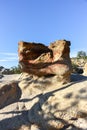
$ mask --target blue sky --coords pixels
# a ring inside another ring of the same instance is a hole
[[[0,0],[0,65],[2,65],[7,68],[10,67],[18,65],[18,55],[17,57],[18,42],[22,40],[25,41],[36,42],[40,42],[46,44],[44,45],[49,45],[51,41],[52,42],[56,40],[64,39],[72,41],[71,42],[71,54],[70,52],[71,57],[76,55],[78,51],[82,50],[86,52],[87,52],[87,4],[87,0]]]

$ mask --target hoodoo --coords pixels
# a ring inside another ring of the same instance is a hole
[[[69,55],[70,51],[70,41],[63,40],[59,40],[58,42],[58,40],[54,42],[49,45],[48,47],[40,43],[28,42],[22,42],[24,41],[19,42],[18,50],[19,58],[19,62],[21,65],[23,73],[24,72],[26,72],[30,74],[40,76],[38,77],[52,75],[57,75],[59,79],[60,80],[64,80],[64,82],[66,82],[70,81],[70,76],[72,69],[70,57]]]

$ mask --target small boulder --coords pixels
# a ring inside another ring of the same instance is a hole
[[[21,94],[21,91],[19,87],[18,88],[18,83],[15,81],[9,83],[8,84],[2,85],[0,87],[0,109],[16,101],[20,98]]]

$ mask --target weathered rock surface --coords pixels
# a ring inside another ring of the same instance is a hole
[[[87,62],[84,66],[84,75],[86,75],[87,77]]]
[[[75,57],[77,58],[71,58],[72,63],[77,65],[78,67],[82,67],[83,68],[87,61],[87,59],[81,58],[79,58]]]
[[[56,75],[58,76],[60,80],[65,80],[65,82],[68,82],[70,79],[70,75],[72,70],[70,58],[69,56],[70,50],[69,45],[70,47],[70,42],[65,40],[61,40],[57,41],[53,42],[55,43],[51,43],[49,47],[48,47],[44,45],[39,43],[39,44],[34,43],[20,42],[19,43],[18,54],[19,52],[19,61],[22,67],[22,71],[25,72],[29,72],[27,73],[35,75],[39,76]]]
[[[83,71],[87,71],[85,69],[85,64],[87,63],[87,59],[85,58],[71,58],[72,65],[73,67],[72,66],[73,72],[74,73],[81,74],[85,74],[83,75],[87,74]]]
[[[87,107],[86,109],[87,104],[86,100],[87,96],[87,86],[86,88],[87,81],[87,77],[82,76],[78,75],[73,75],[72,78],[73,82],[64,86],[63,87],[60,83],[59,85],[56,77],[44,78],[45,77],[38,78],[40,79],[33,77],[27,79],[29,79],[29,87],[27,86],[28,84],[25,83],[26,78],[19,83],[19,85],[22,89],[23,93],[28,97],[27,92],[28,92],[30,99],[28,103],[28,98],[26,98],[25,105],[28,110],[28,116],[29,122],[36,124],[43,130],[51,130],[66,129],[71,126],[71,128],[76,129],[76,130],[80,128],[83,129],[87,129],[87,119],[86,121],[87,115],[86,116],[87,111]],[[73,80],[79,80],[77,82]],[[84,79],[84,81],[83,81],[80,79]],[[55,83],[51,82],[54,81]],[[77,78],[78,76],[78,79]]]
[[[5,83],[5,80],[10,78],[4,76],[3,79],[0,79],[0,130],[87,130],[87,78],[86,76],[78,75],[75,74],[71,75],[72,67],[71,68],[71,63],[69,55],[70,50],[69,45],[70,47],[70,42],[64,40],[60,40],[53,43],[48,47],[44,46],[45,45],[40,44],[21,42],[19,44],[19,50],[18,48],[19,56],[19,60],[22,66],[23,73],[15,80],[17,81],[9,81],[8,83],[4,84],[3,85],[3,80]],[[71,82],[67,83],[70,79],[71,79]],[[67,84],[65,85],[62,84],[66,82]]]
[[[18,88],[18,83],[14,81],[14,82],[9,83],[4,85],[0,85],[0,109],[7,105],[8,105],[14,102],[18,101],[18,99],[19,99],[21,95],[21,91],[19,87]]]
[[[26,74],[21,75],[20,80],[18,83],[18,87],[19,87],[21,91],[21,95],[19,99],[15,102],[11,102],[8,106],[6,103],[6,108],[4,105],[4,108],[0,109],[0,130],[80,130],[87,130],[87,77],[79,75],[72,75],[71,78],[72,82],[65,85],[63,85],[59,82],[58,84],[57,78],[56,76],[40,77],[30,75],[26,73]],[[18,92],[17,95],[19,95]]]

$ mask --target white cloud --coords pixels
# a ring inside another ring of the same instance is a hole
[[[0,59],[0,62],[7,62],[9,60],[4,59]]]
[[[18,56],[17,53],[10,53],[4,52],[0,52],[0,62],[8,62],[17,61],[18,60]]]
[[[13,56],[9,57],[5,57],[5,59],[10,60],[18,60],[18,59],[17,55],[16,57],[11,57]]]
[[[17,61],[19,59],[15,58],[16,59],[12,58],[14,59],[10,58],[12,59],[0,59],[0,62],[6,62]]]
[[[4,55],[11,56],[17,56],[19,54],[15,53],[11,53],[5,52],[0,52],[0,55]]]

